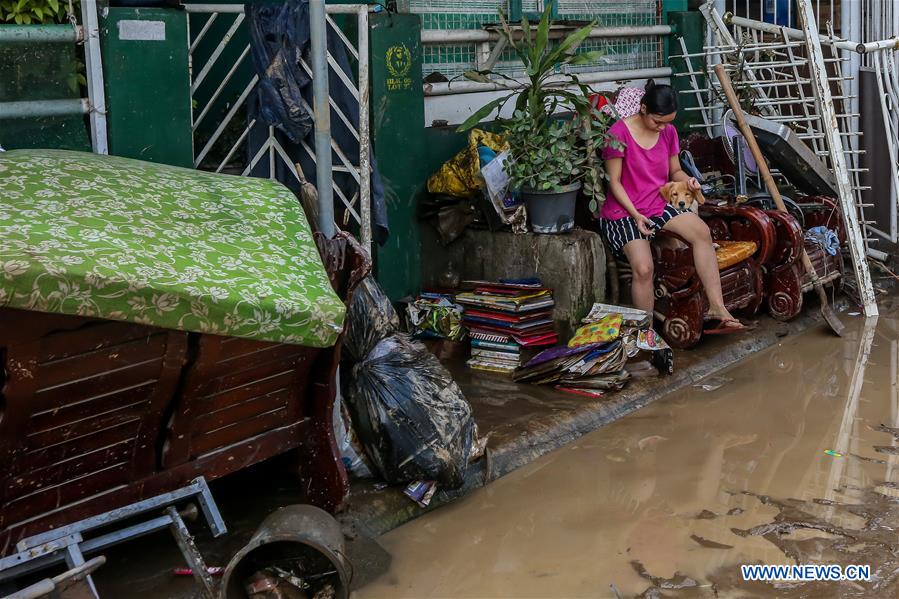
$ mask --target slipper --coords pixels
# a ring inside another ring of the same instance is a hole
[[[704,324],[709,326],[703,328],[703,334],[714,335],[724,335],[750,331],[756,329],[757,323],[749,323],[741,321],[735,318],[727,318],[723,319],[713,318],[706,321]]]

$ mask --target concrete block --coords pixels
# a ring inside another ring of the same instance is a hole
[[[556,303],[554,318],[559,324],[559,332],[564,336],[569,335],[595,302],[604,301],[606,294],[606,260],[604,246],[598,233],[576,228],[572,233],[556,235],[527,234],[517,235],[510,233],[468,229],[461,238],[444,248],[437,244],[430,230],[423,235],[423,282],[425,286],[437,286],[450,260],[463,279],[486,279],[539,277],[545,285],[553,289]]]

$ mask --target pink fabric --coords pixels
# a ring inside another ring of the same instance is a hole
[[[666,203],[659,190],[669,179],[669,157],[679,155],[679,144],[675,128],[669,124],[661,131],[657,143],[650,149],[644,149],[634,140],[624,120],[620,120],[610,127],[609,133],[625,146],[623,151],[608,147],[603,150],[603,159],[622,158],[621,183],[629,198],[639,213],[650,218],[662,214]],[[609,191],[600,215],[603,219],[615,220],[630,216]]]
[[[640,111],[640,102],[645,92],[640,88],[624,87],[619,92],[614,107],[614,113],[612,111],[612,105],[605,105],[600,109],[609,114],[614,114],[620,119],[626,118],[635,114]]]

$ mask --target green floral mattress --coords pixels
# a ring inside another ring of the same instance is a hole
[[[174,329],[320,347],[333,346],[342,328],[346,309],[332,289],[303,212],[295,196],[285,187],[269,180],[214,174],[116,157],[57,150],[19,150],[0,153],[0,306],[126,321]]]

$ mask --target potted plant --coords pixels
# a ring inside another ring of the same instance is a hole
[[[555,44],[550,41],[552,2],[545,9],[535,30],[526,19],[522,19],[520,34],[513,33],[501,12],[500,17],[503,38],[522,63],[526,76],[523,88],[491,101],[469,117],[459,128],[460,132],[470,129],[515,98],[513,118],[500,122],[510,148],[505,166],[512,188],[518,190],[526,203],[532,230],[544,233],[564,232],[573,228],[576,198],[582,189],[594,209],[602,200],[602,180],[605,174],[600,160],[595,160],[596,152],[611,142],[607,132],[613,118],[594,109],[588,99],[589,89],[580,83],[576,75],[566,71],[566,67],[591,63],[601,57],[602,51],[575,53],[576,49],[589,35],[594,23],[578,29]],[[490,75],[512,81],[507,75],[493,71],[475,73],[480,80]],[[573,113],[573,118],[560,117],[557,112]],[[576,86],[580,94],[566,88]]]

